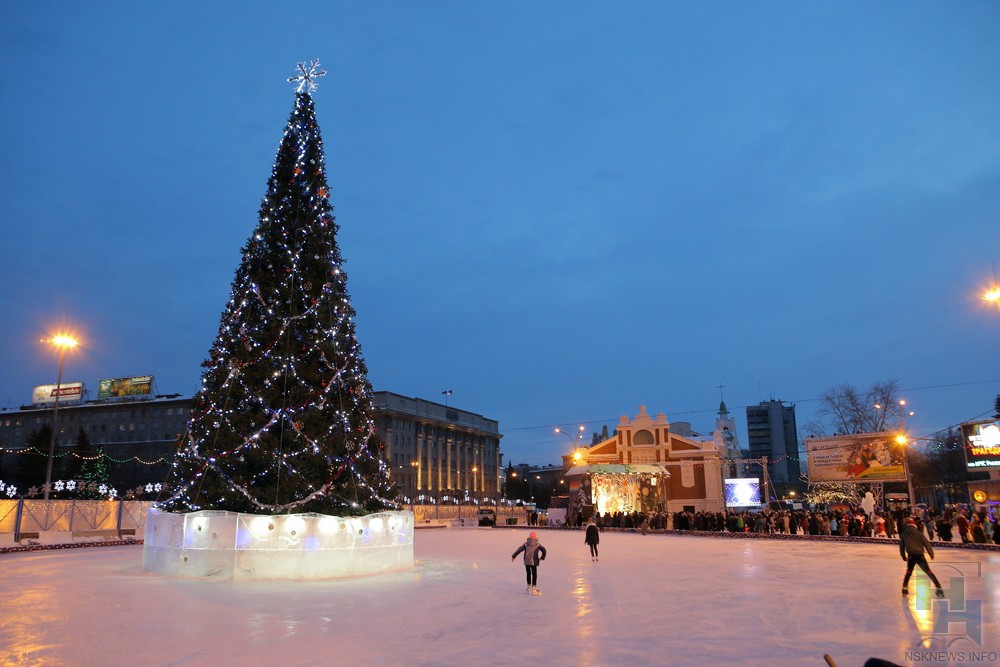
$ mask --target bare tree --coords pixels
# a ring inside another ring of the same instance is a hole
[[[828,428],[838,434],[849,434],[879,432],[894,429],[900,425],[895,422],[899,417],[899,386],[897,381],[890,380],[885,382],[875,383],[869,389],[860,390],[849,384],[845,384],[829,389],[821,395],[817,418],[806,425],[816,435],[825,435]]]

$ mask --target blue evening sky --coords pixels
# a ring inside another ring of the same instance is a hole
[[[551,429],[586,424],[588,434],[643,406],[707,433],[713,427],[722,385],[747,447],[744,407],[772,397],[796,403],[800,426],[811,418],[821,392],[836,385],[898,380],[917,415],[907,424],[922,435],[988,413],[1000,388],[1000,314],[980,300],[1000,258],[1000,2],[440,2],[32,2],[0,3],[0,283],[2,290],[0,408],[29,403],[33,385],[56,382],[57,357],[38,340],[64,321],[83,333],[86,348],[67,358],[64,381],[83,380],[94,396],[98,378],[154,374],[158,392],[193,394],[261,199],[292,103],[294,63],[316,57],[329,72],[314,95],[360,340],[374,388],[444,402],[500,420],[505,461],[552,464],[571,444]]]

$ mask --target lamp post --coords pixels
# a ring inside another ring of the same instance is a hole
[[[916,413],[906,410],[907,403],[905,399],[900,399],[897,403],[896,417],[898,423],[899,433],[894,440],[904,448],[903,459],[904,473],[906,477],[907,481],[909,504],[912,509],[915,500],[914,489],[908,463],[908,439],[905,433],[905,417],[912,416]],[[875,404],[875,410],[888,409],[880,404]]]
[[[59,349],[59,363],[54,404],[51,434],[44,491],[44,500],[49,500],[55,446],[57,430],[58,411],[61,395],[61,381],[66,350],[74,348],[79,344],[76,339],[68,335],[59,334],[41,342],[50,343]]]
[[[579,443],[585,429],[585,425],[580,425],[573,436],[557,426],[554,430],[555,432],[565,436],[571,441],[573,458],[574,464],[578,464],[582,458],[579,451]]]
[[[993,287],[984,292],[982,299],[988,303],[993,302],[997,307],[999,313],[1000,311],[1000,285],[994,284]]]
[[[557,426],[554,430],[555,432],[561,434],[570,439],[574,450],[576,449],[585,429],[586,426],[580,425],[573,436]]]
[[[410,463],[411,468],[413,468],[411,478],[410,476],[413,493],[413,498],[416,499],[419,494],[420,472],[419,468],[420,464],[419,461],[415,461],[411,460]]]

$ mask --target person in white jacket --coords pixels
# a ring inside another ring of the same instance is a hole
[[[526,591],[530,594],[540,594],[537,588],[537,572],[540,561],[545,559],[546,555],[546,549],[539,542],[536,532],[532,531],[525,543],[518,548],[512,555],[512,562],[516,559],[517,555],[523,552],[523,560],[526,571],[527,586]]]

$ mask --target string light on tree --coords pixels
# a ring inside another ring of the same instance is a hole
[[[324,72],[316,60],[298,64],[298,75],[287,80],[296,85],[295,104],[284,132],[260,210],[258,225],[245,246],[215,342],[211,348],[186,435],[175,460],[170,481],[172,495],[162,507],[179,512],[215,509],[257,513],[317,512],[327,514],[372,512],[394,507],[394,494],[373,419],[372,391],[355,332],[355,313],[348,294],[326,177],[323,145],[311,96]]]

